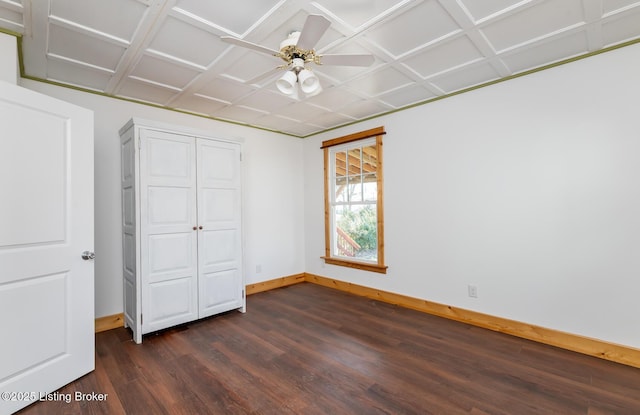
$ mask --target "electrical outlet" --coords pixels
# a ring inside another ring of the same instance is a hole
[[[261,265],[256,265],[256,272],[257,274],[261,273],[262,269]]]
[[[470,285],[472,284],[468,285],[468,296],[472,298],[477,298],[478,296],[478,289],[476,285]]]

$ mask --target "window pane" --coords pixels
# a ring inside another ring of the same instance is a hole
[[[355,258],[365,260],[377,261],[377,215],[375,205],[367,205],[365,206],[338,206],[335,210],[335,221],[336,227],[334,237],[336,253],[338,256]]]
[[[356,148],[348,150],[349,175],[357,175],[361,174],[361,148]]]
[[[377,174],[368,174],[363,177],[363,195],[364,201],[377,201]]]
[[[378,159],[376,145],[373,145],[362,148],[362,168],[364,173],[377,173],[377,161]]]
[[[349,202],[362,202],[362,191],[361,176],[356,176],[354,177],[349,177]]]
[[[334,159],[335,167],[335,171],[336,177],[346,176],[346,152],[338,152],[336,153],[335,154],[335,161]]]
[[[340,177],[335,179],[335,203],[344,203],[348,201],[348,196],[347,177]]]

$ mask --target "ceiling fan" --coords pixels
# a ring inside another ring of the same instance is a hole
[[[309,15],[301,31],[293,31],[280,45],[280,50],[273,49],[230,36],[222,36],[220,40],[283,59],[286,63],[248,82],[253,83],[265,78],[282,69],[286,69],[286,73],[275,83],[279,90],[285,94],[297,96],[297,84],[307,96],[315,95],[322,90],[317,76],[305,66],[308,62],[320,65],[368,66],[374,62],[374,56],[367,54],[333,54],[321,55],[316,53],[314,47],[329,27],[331,22],[322,15]]]

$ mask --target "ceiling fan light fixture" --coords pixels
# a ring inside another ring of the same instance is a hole
[[[296,74],[292,71],[286,71],[281,78],[276,81],[276,85],[279,90],[284,94],[291,95],[295,90],[296,86],[297,78]]]
[[[316,91],[320,86],[319,80],[317,76],[312,72],[306,69],[304,69],[299,72],[298,77],[298,82],[299,80],[301,90],[306,94],[310,94]]]

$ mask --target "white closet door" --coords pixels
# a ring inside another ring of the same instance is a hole
[[[198,139],[198,205],[199,225],[203,227],[199,232],[199,290],[200,318],[226,311],[239,308],[244,306],[242,271],[241,189],[240,148],[237,144]]]
[[[142,332],[146,333],[190,321],[198,318],[197,277],[197,241],[196,190],[196,171],[195,138],[147,129],[141,131],[140,166],[141,251],[142,297]]]
[[[2,320],[0,347],[0,414],[10,414],[94,369],[94,265],[90,255],[82,259],[83,251],[93,251],[94,237],[93,114],[88,110],[0,81],[0,313]]]

